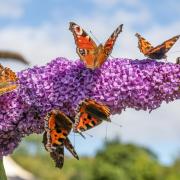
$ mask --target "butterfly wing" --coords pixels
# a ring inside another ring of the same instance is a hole
[[[138,39],[138,48],[140,49],[140,53],[141,52],[145,55],[147,55],[150,49],[151,50],[153,47],[150,42],[149,42],[139,34],[137,32],[135,35]]]
[[[79,133],[90,129],[102,123],[102,120],[94,117],[89,114],[85,112],[81,113],[77,113],[77,115],[75,117],[75,122],[73,130],[74,128],[74,132],[78,132]]]
[[[86,112],[97,118],[102,119],[100,120],[110,121],[109,117],[110,115],[110,111],[109,107],[101,103],[91,99],[87,99],[86,101],[85,99],[86,108]]]
[[[59,168],[62,168],[64,163],[64,146],[58,146],[55,151],[51,152],[50,153],[51,158],[54,160],[56,165],[55,166]]]
[[[62,112],[58,110],[52,110],[52,111],[48,113],[45,119],[45,131],[43,135],[43,143],[45,148],[49,153],[50,151],[50,155],[55,162],[56,163],[56,167],[62,168],[64,161],[64,142],[66,139],[72,128],[72,123],[70,119]]]
[[[76,46],[76,51],[80,58],[85,64],[87,68],[94,68],[95,52],[97,48],[97,46],[95,42],[92,39],[80,26],[73,22],[70,22],[69,30],[73,33],[74,38]]]
[[[96,102],[95,100],[87,99],[80,103],[77,115],[75,117],[74,132],[82,132],[90,129],[102,123],[103,120],[110,121],[109,116],[110,116],[110,112],[109,108],[101,103]]]
[[[9,84],[6,84],[0,83],[0,95],[1,95],[14,90],[17,88],[17,85],[8,83]]]
[[[103,47],[101,44],[98,46],[97,53],[95,53],[96,55],[94,67],[97,68],[101,66],[107,59],[112,52],[114,45],[118,36],[122,30],[123,24],[121,24],[121,26],[120,24],[107,40],[104,45]]]
[[[16,72],[14,72],[9,68],[6,67],[5,69],[1,64],[0,66],[0,95],[13,90],[17,88],[18,87],[17,82],[18,79],[15,73]]]
[[[43,142],[45,148],[49,153],[50,151],[50,155],[51,157],[54,161],[56,165],[56,167],[61,168],[63,167],[64,161],[64,146],[62,145],[57,146],[55,149],[51,149],[49,152],[49,149],[47,147],[47,143],[49,136],[48,138],[48,133],[46,132],[45,131],[43,135],[43,139],[42,144]]]
[[[166,58],[166,53],[169,51],[179,38],[180,36],[180,35],[179,35],[172,37],[173,38],[167,40],[160,45],[157,46],[149,50],[151,51],[148,52],[148,56],[153,59],[159,59]]]
[[[64,142],[65,147],[69,150],[70,153],[78,160],[79,160],[78,154],[76,152],[73,146],[68,137],[67,137]]]
[[[45,119],[45,130],[47,133],[47,144],[45,145],[47,150],[50,152],[54,149],[56,149],[57,146],[61,146],[64,142],[64,141],[70,132],[72,127],[72,123],[70,119],[62,112],[58,110],[53,110],[49,113],[48,113]]]

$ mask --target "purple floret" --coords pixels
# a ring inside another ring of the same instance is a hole
[[[76,112],[76,109],[80,101],[86,98],[92,98],[109,106],[112,114],[120,113],[127,108],[133,108],[137,110],[148,110],[150,111],[159,107],[163,101],[168,102],[172,101],[176,99],[180,99],[180,65],[171,63],[167,63],[150,60],[142,60],[114,59],[106,61],[100,69],[93,70],[87,69],[81,61],[70,61],[64,58],[58,58],[45,66],[39,67],[35,67],[31,69],[27,69],[18,73],[20,87],[16,90],[5,94],[0,97],[0,157],[10,154],[16,148],[22,137],[34,133],[43,133],[44,122],[43,119],[47,112],[56,107],[68,115],[73,118]]]

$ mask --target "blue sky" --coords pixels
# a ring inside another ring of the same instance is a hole
[[[14,2],[11,0],[4,1],[2,0],[1,4],[8,4],[6,5],[13,4],[11,5],[17,4],[17,8],[22,12],[17,16],[12,16],[7,14],[1,17],[1,25],[15,24],[22,25],[26,25],[37,26],[47,21],[51,21],[58,20],[62,21],[68,20],[72,18],[78,18],[78,16],[83,16],[88,17],[92,16],[95,11],[97,11],[101,14],[107,14],[105,15],[116,13],[114,12],[122,10],[135,12],[145,7],[150,11],[153,18],[153,23],[163,24],[167,24],[175,22],[177,18],[180,18],[179,5],[180,4],[178,0],[166,0],[162,1],[160,0],[155,2],[148,0],[143,1],[141,0],[134,0],[130,1],[120,0],[112,0],[112,2],[107,0],[104,1],[100,0],[94,1],[96,0],[85,0],[87,1],[81,0],[74,1],[52,0],[45,0],[47,1],[40,0],[36,1],[30,0],[14,0]],[[59,17],[55,18],[55,14],[59,15]],[[8,13],[11,14],[11,12]]]
[[[180,13],[179,9],[180,5],[180,0],[158,0],[156,1],[148,0],[78,0],[74,1],[52,0],[0,0],[0,49],[6,49],[20,52],[31,62],[31,66],[36,65],[42,65],[59,56],[67,57],[73,60],[77,59],[78,57],[75,51],[75,44],[71,33],[68,29],[69,21],[73,21],[79,24],[89,33],[90,29],[100,42],[104,42],[116,27],[120,24],[124,24],[123,33],[119,36],[116,44],[113,50],[112,56],[117,57],[126,57],[136,59],[136,58],[143,59],[144,57],[139,51],[137,47],[137,40],[134,34],[138,32],[148,39],[153,44],[161,43],[165,40],[175,35],[180,34]],[[180,149],[180,145],[179,141],[180,135],[180,126],[179,111],[180,101],[168,104],[163,104],[161,108],[150,113],[141,111],[128,110],[120,115],[112,117],[113,121],[123,125],[122,129],[112,124],[105,124],[90,131],[89,133],[93,134],[93,138],[82,139],[76,136],[76,145],[77,151],[81,154],[93,154],[96,149],[101,147],[106,135],[106,125],[107,127],[107,138],[109,139],[118,136],[125,142],[133,142],[150,147],[160,156],[160,160],[164,163],[170,163],[173,158]],[[168,54],[168,59],[173,62],[180,53],[174,51],[180,51],[180,43],[179,40]],[[26,68],[24,65],[10,61],[0,61],[5,65],[9,66],[16,71]]]

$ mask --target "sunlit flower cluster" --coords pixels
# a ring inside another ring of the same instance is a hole
[[[172,101],[176,99],[180,99],[180,65],[171,63],[167,63],[150,60],[143,60],[117,59],[107,60],[101,68],[95,70],[87,69],[81,61],[71,61],[64,58],[58,58],[45,66],[29,68],[18,73],[20,87],[16,90],[5,94],[0,97],[0,157],[11,153],[15,148],[23,137],[32,133],[43,133],[44,122],[43,119],[47,112],[56,107],[68,115],[73,118],[76,112],[76,109],[80,101],[86,98],[91,98],[101,102],[109,106],[112,114],[120,113],[127,108],[133,108],[137,110],[148,110],[150,111],[159,107],[163,101],[168,102]]]

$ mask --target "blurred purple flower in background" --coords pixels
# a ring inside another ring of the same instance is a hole
[[[100,69],[93,70],[87,69],[81,61],[70,61],[64,58],[58,58],[45,66],[39,67],[35,67],[31,69],[27,69],[18,73],[20,88],[12,92],[0,96],[0,157],[11,153],[15,148],[23,137],[32,133],[43,133],[44,122],[43,119],[47,112],[54,108],[58,108],[73,118],[75,114],[75,110],[81,100],[85,98],[91,98],[101,102],[109,106],[112,114],[120,113],[127,108],[133,108],[137,110],[148,110],[150,111],[159,107],[163,101],[168,102],[172,101],[176,99],[180,99],[180,65],[171,63],[167,63],[150,60],[144,60],[114,59],[106,61]]]

